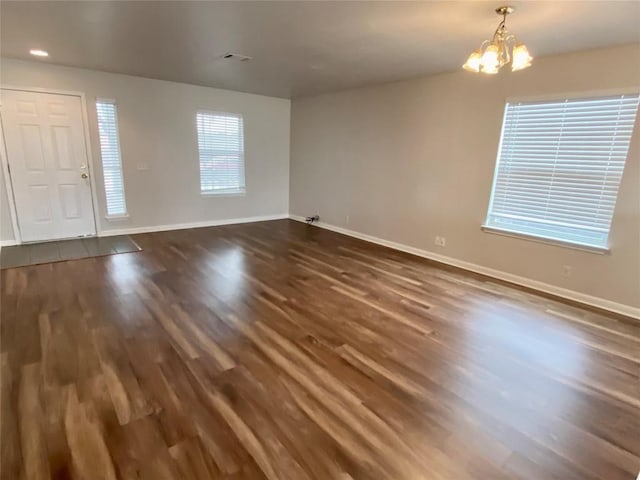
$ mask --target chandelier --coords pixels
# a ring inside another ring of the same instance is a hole
[[[478,50],[474,51],[469,57],[463,67],[465,70],[473,72],[482,72],[488,74],[494,74],[498,73],[499,69],[505,65],[511,63],[511,70],[516,71],[524,69],[530,66],[533,59],[530,55],[526,46],[522,43],[518,42],[515,36],[507,31],[506,26],[506,17],[513,12],[514,8],[510,6],[503,6],[496,9],[496,13],[503,17],[494,34],[491,40],[485,40]]]

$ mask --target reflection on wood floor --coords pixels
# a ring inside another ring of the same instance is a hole
[[[2,451],[2,480],[63,478],[86,479],[369,479],[374,480],[463,479],[634,479],[640,470],[640,326],[633,321],[585,310],[381,247],[283,219],[279,221],[138,235],[134,237],[143,252],[5,270],[2,274]]]

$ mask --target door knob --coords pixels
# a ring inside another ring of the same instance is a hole
[[[88,174],[83,172],[81,175],[81,178],[85,179],[88,178]]]

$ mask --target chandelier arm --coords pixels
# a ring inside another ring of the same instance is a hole
[[[512,59],[512,51],[515,46],[517,42],[516,36],[512,34],[510,34],[504,39],[505,47],[506,59],[505,64],[508,64]]]
[[[492,43],[494,42],[499,33],[500,33],[501,29],[506,29],[506,14],[505,17],[500,23],[496,29],[493,35],[492,39]]]

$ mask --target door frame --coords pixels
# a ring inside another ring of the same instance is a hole
[[[8,90],[71,96],[79,97],[81,102],[81,113],[87,160],[87,167],[89,174],[93,219],[93,223],[96,237],[100,235],[97,221],[99,214],[98,200],[96,194],[97,191],[94,174],[94,165],[90,139],[90,134],[87,110],[86,96],[84,92],[32,87],[19,87],[12,85],[0,84],[0,90]],[[9,163],[4,136],[4,130],[1,107],[0,109],[0,157],[2,161],[2,169],[4,177],[8,200],[8,206],[10,211],[14,236],[15,244],[23,244],[19,226],[12,181],[9,167]]]

